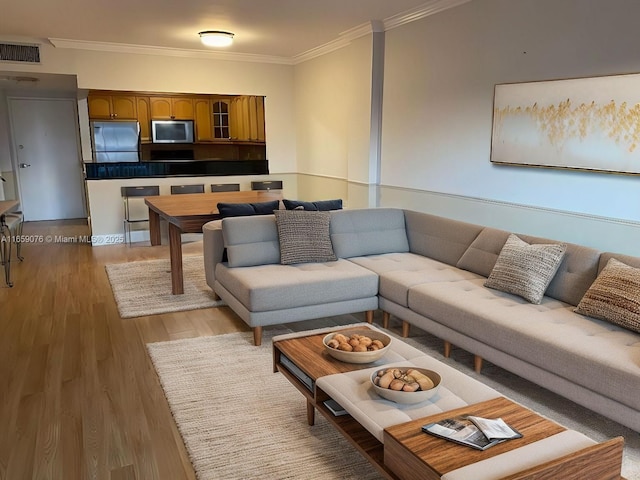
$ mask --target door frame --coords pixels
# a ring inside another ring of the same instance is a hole
[[[78,103],[75,97],[56,96],[50,97],[41,95],[31,96],[20,94],[15,95],[7,94],[6,98],[9,129],[9,138],[11,157],[11,163],[13,171],[16,191],[18,199],[23,204],[23,195],[20,177],[20,171],[18,158],[17,143],[15,139],[15,129],[12,104],[14,100],[45,101],[57,101],[71,103],[74,114],[75,138],[78,166],[80,167],[78,180],[81,182],[81,197],[83,212],[83,218],[88,218],[88,208],[86,190],[84,179],[84,175],[85,171],[81,148],[80,129],[78,117]]]

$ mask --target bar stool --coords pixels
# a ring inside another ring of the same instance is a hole
[[[204,193],[204,184],[195,184],[191,185],[171,185],[171,194],[183,194],[200,193]]]
[[[240,191],[240,184],[238,183],[229,183],[225,184],[210,184],[211,192],[223,192],[236,191]]]
[[[279,180],[275,180],[271,181],[251,181],[251,190],[282,190],[283,186],[283,182]]]
[[[126,240],[128,234],[128,244],[131,245],[131,225],[149,222],[148,215],[148,211],[142,201],[143,197],[154,196],[159,196],[159,185],[154,185],[150,186],[143,186],[121,187],[121,195],[123,199],[124,215],[124,235]],[[135,199],[139,200],[134,204]]]
[[[21,254],[22,235],[24,219],[21,212],[14,212],[0,216],[0,264],[4,267],[5,277],[5,281],[8,287],[12,287],[13,283],[11,280],[11,268],[12,245],[17,237],[16,256],[21,261],[24,259]]]

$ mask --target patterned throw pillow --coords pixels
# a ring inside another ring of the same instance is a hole
[[[640,269],[629,266],[615,259],[611,258],[586,293],[574,311],[580,314],[604,320],[634,331],[640,333]]]
[[[298,210],[274,210],[277,226],[280,248],[281,264],[293,264],[300,263],[336,261],[337,258],[333,250],[329,234],[330,218],[331,213],[327,212]]]
[[[566,244],[528,244],[512,233],[504,245],[492,270],[489,277],[483,284],[487,287],[514,294],[520,296],[531,303],[540,304],[547,288],[557,271],[566,250]]]

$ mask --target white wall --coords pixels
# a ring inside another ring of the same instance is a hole
[[[629,0],[476,0],[461,6],[388,31],[386,37],[382,148],[382,184],[386,186],[466,196],[640,222],[640,177],[595,173],[493,165],[489,162],[494,84],[636,72],[640,71],[640,57],[637,51],[640,39],[637,21],[640,16],[640,2]],[[428,205],[409,204],[404,206],[428,209]],[[461,211],[458,217],[473,221]]]
[[[296,129],[298,172],[302,173],[364,182],[368,181],[369,140],[370,130],[372,49],[371,35],[367,35],[338,50],[295,66],[295,96],[297,124]]]

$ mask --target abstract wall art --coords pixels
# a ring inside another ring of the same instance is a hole
[[[491,162],[497,164],[561,168],[633,174],[640,174],[640,73],[613,76],[495,85],[491,155]]]

